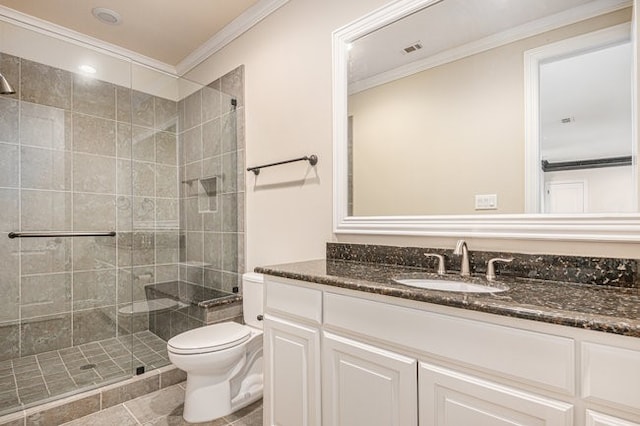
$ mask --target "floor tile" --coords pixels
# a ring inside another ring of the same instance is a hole
[[[129,426],[138,425],[138,423],[135,419],[123,405],[118,405],[107,409],[81,418],[64,424],[67,426],[111,426],[115,425],[122,426]]]

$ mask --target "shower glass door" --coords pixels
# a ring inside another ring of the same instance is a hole
[[[131,146],[131,61],[48,36],[14,24],[0,21],[0,71],[17,93],[0,95],[0,307],[0,415],[56,398],[131,376],[133,369],[134,320],[131,289],[132,251],[119,248],[121,234],[131,234],[133,217]]]

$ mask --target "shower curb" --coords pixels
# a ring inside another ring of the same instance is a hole
[[[50,402],[5,415],[0,417],[0,426],[57,425],[100,411],[152,392],[183,382],[186,378],[186,373],[173,366],[169,365],[129,379]]]

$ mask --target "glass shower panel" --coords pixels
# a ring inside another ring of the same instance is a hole
[[[132,376],[132,316],[121,315],[120,306],[132,303],[131,286],[125,276],[131,264],[130,253],[120,249],[115,236],[90,236],[95,233],[116,232],[131,230],[131,153],[126,141],[131,139],[130,61],[3,22],[0,26],[0,71],[18,93],[0,96],[0,202],[3,207],[0,223],[0,338],[4,344],[0,346],[0,414]],[[78,71],[78,65],[94,65],[97,74],[87,75]],[[19,234],[16,238],[9,238],[11,232]]]

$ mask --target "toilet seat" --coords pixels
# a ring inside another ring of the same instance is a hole
[[[233,347],[243,343],[249,339],[252,331],[249,327],[233,322],[226,322],[198,328],[182,333],[170,339],[167,344],[168,350],[175,354],[199,354],[219,351]]]

